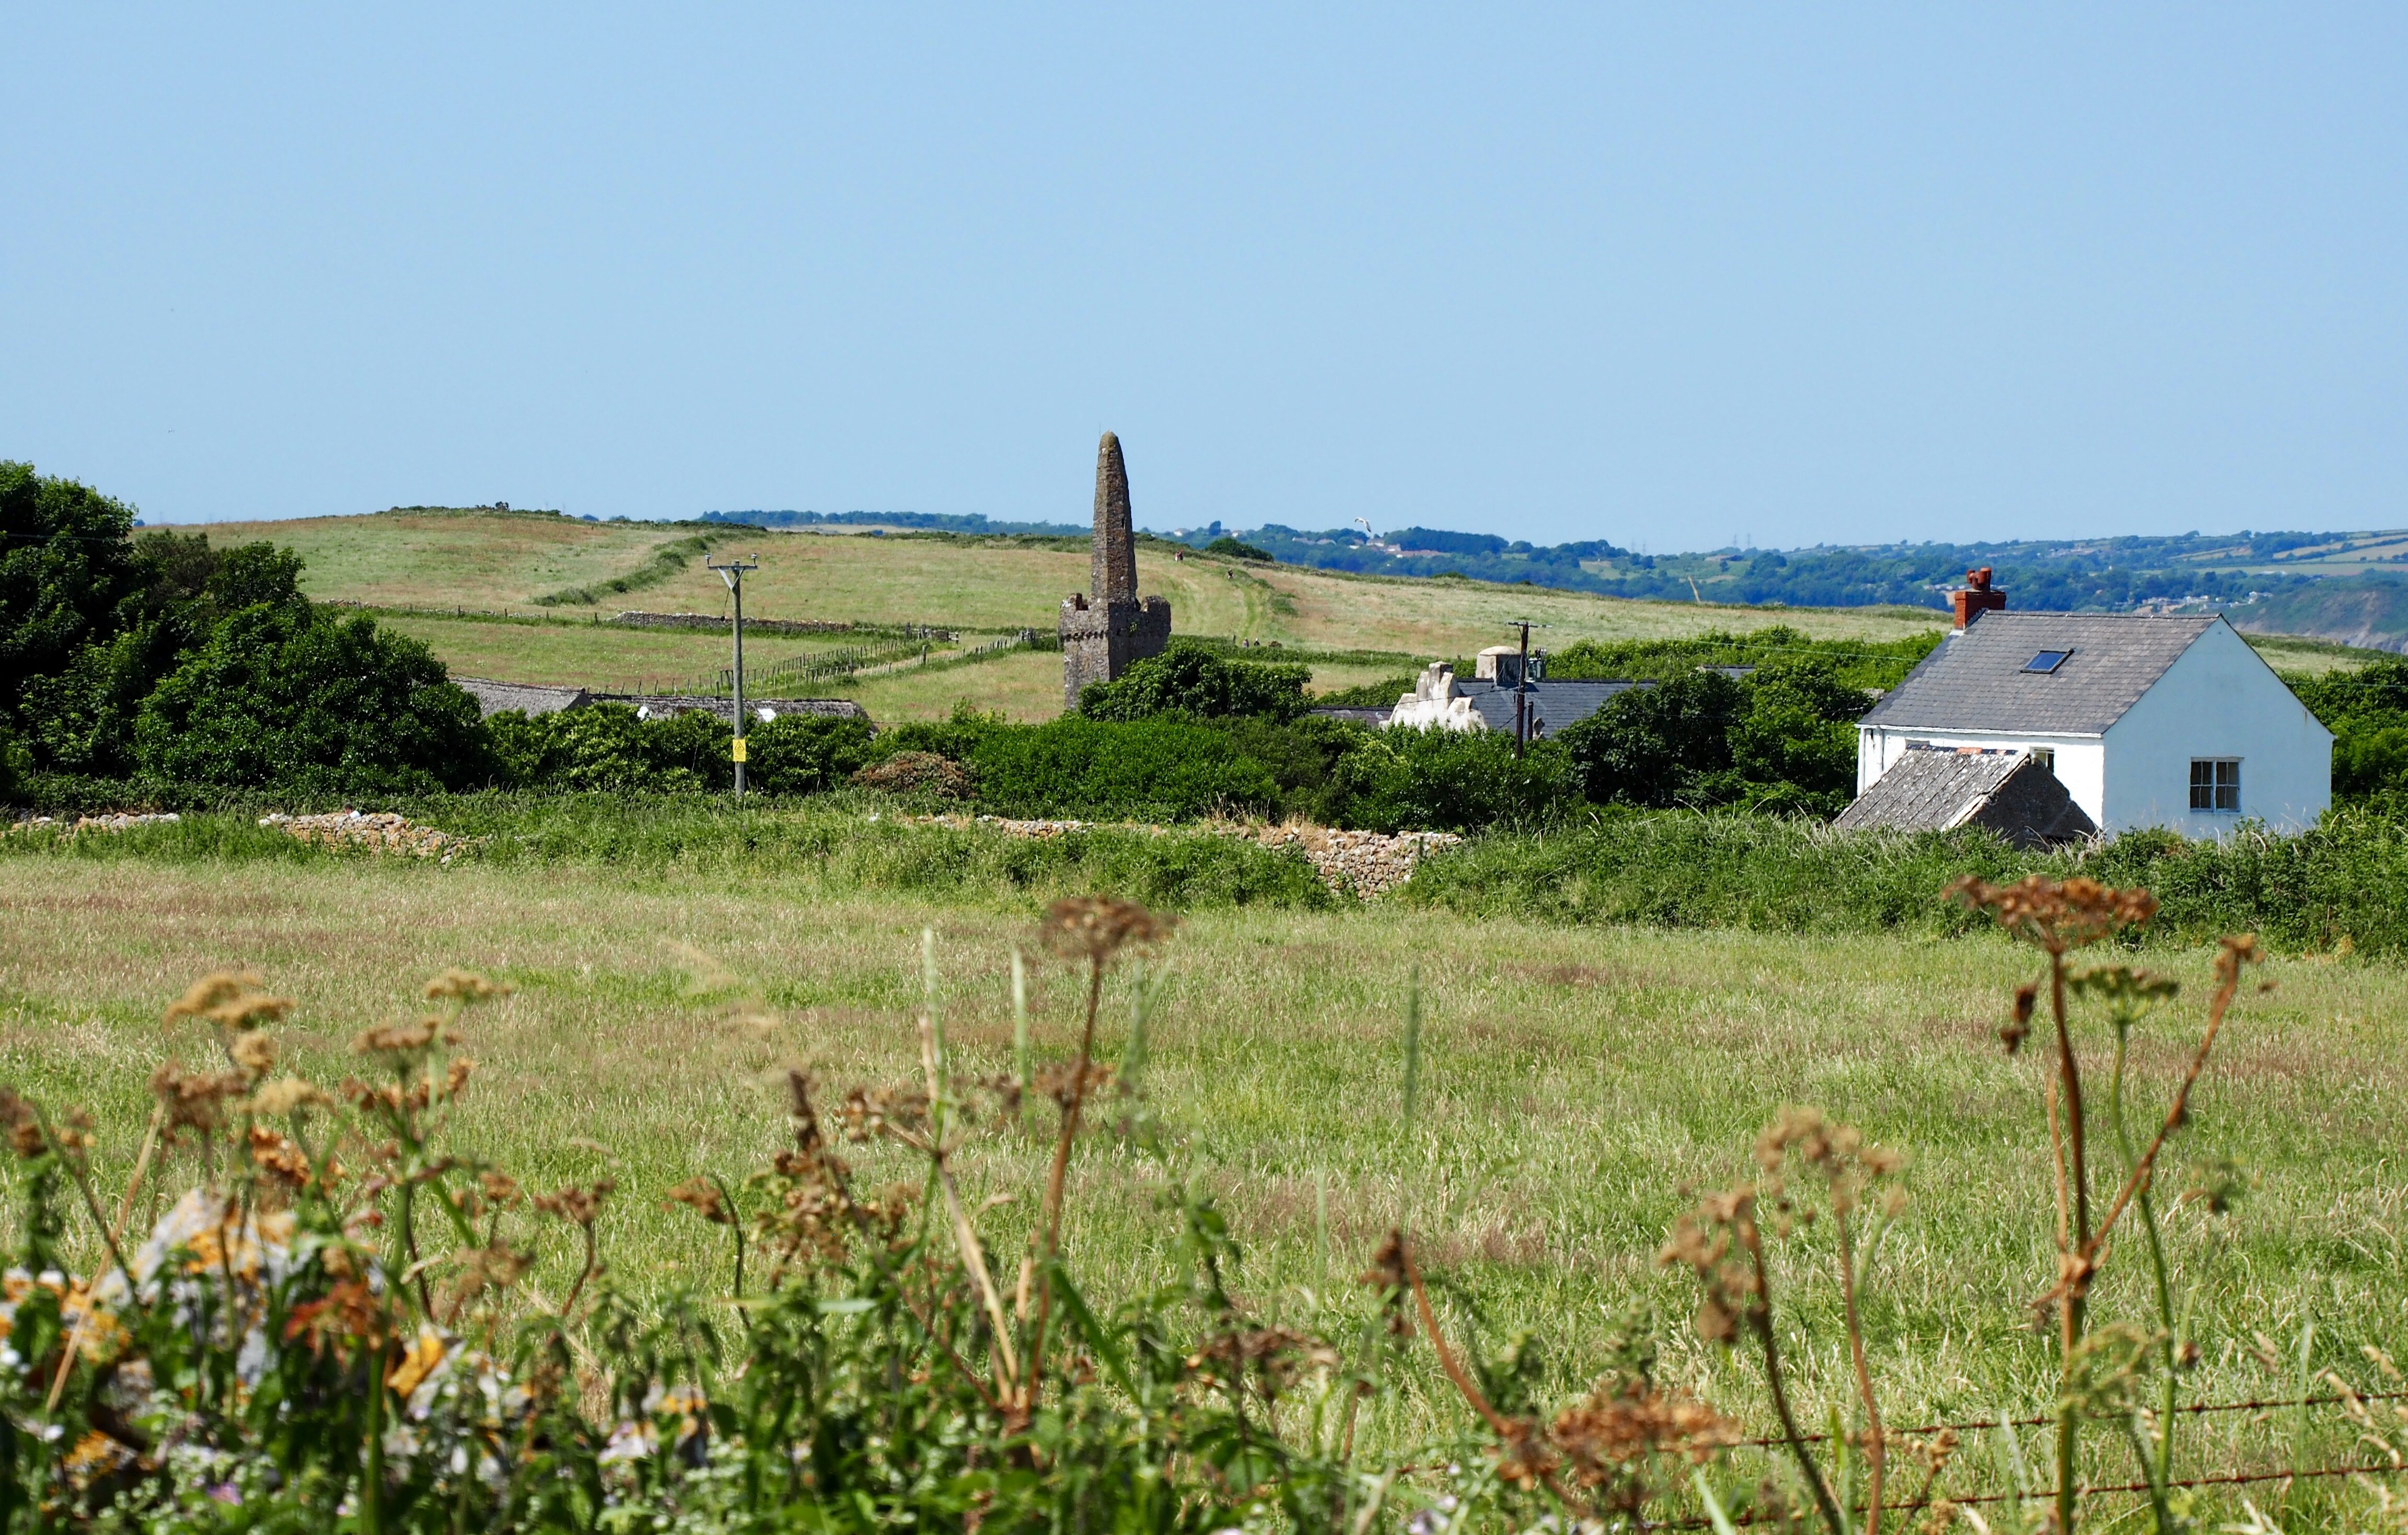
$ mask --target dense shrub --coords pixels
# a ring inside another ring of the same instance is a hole
[[[1721,798],[1758,809],[1833,815],[1854,796],[1857,750],[1855,724],[1871,702],[1863,689],[1842,681],[1830,666],[1783,657],[1766,665],[1742,681],[1745,706],[1727,730],[1733,781],[1722,787]]]
[[[1275,557],[1268,552],[1256,546],[1246,543],[1233,537],[1222,536],[1204,546],[1204,552],[1256,563],[1274,563]]]
[[[656,719],[641,718],[636,709],[623,704],[599,704],[531,717],[507,710],[487,721],[499,781],[512,786],[563,792],[695,792],[734,783],[729,726],[710,715],[693,711]]]
[[[994,730],[1022,728],[1009,724],[1000,712],[982,713],[967,699],[958,702],[950,717],[942,721],[905,721],[880,730],[870,750],[873,761],[907,752],[929,753],[960,763],[968,762],[986,735]]]
[[[1209,721],[1242,754],[1261,764],[1270,774],[1280,793],[1275,813],[1283,818],[1296,817],[1326,825],[1336,825],[1339,811],[1336,768],[1340,758],[1370,739],[1373,734],[1363,726],[1308,715],[1284,723],[1258,715]]]
[[[1395,729],[1364,733],[1334,765],[1326,803],[1330,822],[1345,827],[1389,832],[1424,829],[1469,830],[1498,825],[1536,825],[1560,815],[1578,793],[1572,760],[1557,742],[1535,741],[1517,758],[1512,738],[1499,732]]]
[[[1468,913],[1574,923],[1809,931],[1964,931],[1974,920],[1939,894],[1951,878],[1968,872],[1997,882],[2033,873],[2084,874],[2116,886],[2148,886],[2162,904],[2148,931],[2155,940],[2200,944],[2228,932],[2253,931],[2271,945],[2295,952],[2329,950],[2345,938],[2361,952],[2408,953],[2408,823],[2372,808],[2342,808],[2297,837],[2246,830],[2222,842],[2192,842],[2168,831],[2128,833],[2100,844],[2050,854],[2018,852],[1985,832],[1838,834],[1809,820],[1725,811],[1701,813],[1608,811],[1544,836],[1493,836],[1423,864],[1405,894],[1410,900]]]
[[[0,804],[14,804],[21,794],[32,767],[30,754],[4,721],[0,721]]]
[[[770,721],[752,724],[746,730],[748,785],[767,794],[795,796],[820,793],[843,783],[868,760],[874,738],[870,725],[864,720],[788,713]],[[729,732],[723,726],[718,733],[719,751],[726,755]]]
[[[1174,712],[1203,718],[1255,715],[1283,720],[1297,718],[1309,706],[1304,690],[1311,673],[1303,665],[1265,663],[1227,658],[1201,646],[1174,641],[1162,654],[1132,663],[1118,681],[1088,684],[1081,693],[1080,713],[1095,720],[1132,721]]]
[[[1057,816],[1181,820],[1214,813],[1264,812],[1277,804],[1279,786],[1262,764],[1240,754],[1226,734],[1206,725],[1176,717],[1125,723],[1092,720],[1073,714],[1040,725],[988,727],[981,733],[970,757],[982,806],[1016,818]]]
[[[2385,659],[2357,671],[2286,679],[2301,699],[2334,734],[2333,792],[2342,798],[2356,798],[2408,791],[2408,660]]]
[[[1831,815],[1847,803],[1853,792],[1856,764],[1855,721],[1870,704],[1864,690],[1842,680],[1835,665],[1818,658],[1779,656],[1742,678],[1694,669],[1661,682],[1618,695],[1597,713],[1556,733],[1574,761],[1582,793],[1597,803],[1658,808],[1740,805],[1766,811]]]
[[[1663,807],[1705,801],[1731,767],[1730,728],[1746,703],[1740,683],[1721,673],[1692,671],[1653,687],[1634,689],[1614,696],[1600,710],[1556,732],[1554,739],[1569,757],[1579,791],[1596,802]]]
[[[29,681],[61,672],[87,644],[108,641],[135,619],[152,572],[137,555],[130,538],[134,509],[77,482],[37,475],[28,464],[0,461],[0,707],[20,711]]]
[[[126,625],[108,638],[85,644],[57,674],[32,679],[26,688],[27,732],[43,767],[55,772],[118,777],[137,770],[136,728],[144,702],[186,656],[206,644],[222,619],[249,608],[264,605],[307,614],[309,606],[298,588],[300,557],[264,542],[212,550],[206,536],[154,529],[136,540],[137,564],[148,584],[119,611]]]
[[[384,790],[466,786],[489,776],[477,703],[452,683],[423,642],[380,628],[366,617],[335,620],[298,605],[261,604],[222,619],[206,645],[190,653],[142,706],[136,731],[137,761],[142,769],[164,777],[225,784],[314,783]]]

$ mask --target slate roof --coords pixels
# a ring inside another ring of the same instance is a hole
[[[2095,834],[2098,828],[2050,769],[2020,751],[1910,750],[1833,821],[1834,829],[1947,830],[1971,824],[1992,829],[2019,847],[2035,848]]]
[[[725,696],[709,696],[687,695],[633,695],[594,694],[592,701],[621,703],[645,710],[655,716],[692,712],[710,713],[732,724],[734,716],[732,700]],[[778,716],[798,714],[867,720],[870,717],[857,702],[848,699],[804,699],[747,696],[745,706],[757,721],[759,710],[767,709]]]
[[[2098,735],[2113,725],[2219,617],[1991,611],[1952,635],[1858,722],[1896,729],[1977,730],[2031,734]],[[2069,651],[2066,661],[2052,673],[2027,673],[2023,668],[2042,651]]]
[[[1626,681],[1583,681],[1536,680],[1529,686],[1531,716],[1538,723],[1533,738],[1555,732],[1599,710],[1616,695],[1649,684]],[[1473,707],[1489,729],[1511,734],[1514,726],[1514,689],[1475,680],[1468,682],[1457,680],[1457,692],[1470,699]]]
[[[478,700],[481,717],[510,710],[522,710],[530,717],[583,706],[593,700],[585,689],[571,687],[551,687],[509,683],[477,678],[454,677],[451,679]]]

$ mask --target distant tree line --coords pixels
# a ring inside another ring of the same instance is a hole
[[[1828,607],[1887,605],[1942,608],[1942,588],[1960,582],[1966,569],[1988,566],[2018,608],[2053,610],[2122,610],[2149,600],[2201,597],[2225,603],[2314,585],[2315,578],[2216,567],[2198,562],[2243,548],[2253,561],[2329,540],[2338,534],[2297,533],[2129,538],[2087,541],[1891,545],[1643,555],[1600,539],[1541,545],[1498,537],[1413,526],[1389,533],[1376,546],[1359,528],[1310,532],[1274,524],[1251,530],[1245,539],[1283,562],[1323,568],[1417,577],[1455,575],[1490,582],[1532,584],[1623,597]]]

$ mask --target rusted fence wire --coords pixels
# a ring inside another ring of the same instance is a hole
[[[2388,1475],[2408,1472],[2408,1460],[2395,1450],[2389,1459],[2324,1467],[2285,1467],[2203,1474],[2167,1481],[2167,1489],[2243,1485],[2347,1476]],[[2408,1401],[2408,1390],[2358,1392],[2348,1390],[2297,1398],[2278,1398],[2185,1404],[2174,1411],[2183,1415],[2296,1410],[2313,1407]],[[2022,1418],[1953,1421],[1885,1430],[1885,1442],[1896,1442],[1940,1434],[2048,1427],[2057,1421],[2053,1416],[2040,1415]],[[2044,1501],[2047,1493],[2015,1490],[1934,1497],[1928,1487],[1913,1500],[1890,1506],[1895,1513],[1910,1515],[1943,1503],[1951,1506],[1982,1505],[2025,1500]],[[1639,1522],[1637,1528],[1671,1530],[1714,1529],[1714,1521],[1701,1514]],[[2147,1482],[2086,1485],[2080,1495],[2145,1494],[2153,1490]],[[1769,1434],[1732,1442],[1732,1448],[1773,1449],[1789,1444],[1787,1437]],[[1771,1521],[1751,1511],[1727,1516],[1731,1525],[1742,1528]],[[1828,1433],[1802,1433],[1798,1439],[1808,1443],[1828,1443]]]
[[[2296,1399],[2273,1399],[2227,1402],[2202,1402],[2185,1405],[2174,1409],[2180,1415],[2300,1408],[2358,1402],[2408,1400],[2408,1391],[2336,1393]],[[1949,1431],[1994,1430],[2001,1427],[2001,1419],[1941,1423],[1908,1428],[1887,1428],[1885,1440],[1917,1437]],[[1786,1437],[1773,1434],[1733,1442],[1739,1447],[1771,1447],[1788,1444]],[[2057,1421],[2052,1414],[2004,1420],[2007,1426],[2016,1427],[2046,1427]],[[1799,1436],[1804,1442],[1822,1443],[1829,1441],[1827,1433],[1807,1433]]]

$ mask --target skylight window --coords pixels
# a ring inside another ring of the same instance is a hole
[[[2071,651],[2041,651],[2022,668],[2025,672],[2047,674],[2056,672],[2071,655]]]

